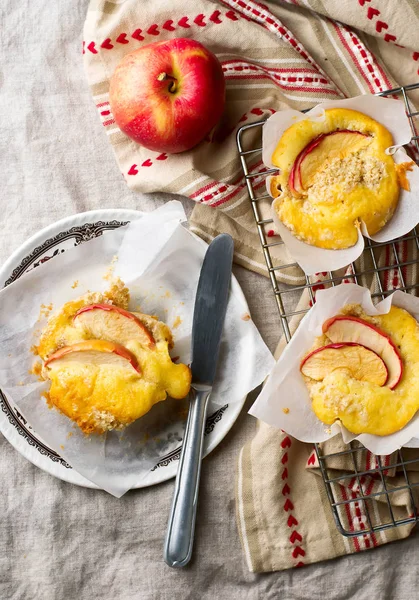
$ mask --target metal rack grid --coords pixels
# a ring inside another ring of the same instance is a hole
[[[419,484],[411,480],[409,473],[411,469],[419,471],[419,450],[413,458],[408,458],[409,450],[403,448],[387,458],[369,454],[371,460],[365,461],[367,449],[355,441],[349,444],[345,450],[326,454],[322,444],[314,444],[317,458],[334,518],[339,531],[347,538],[373,533],[394,527],[417,523],[419,518],[416,506],[419,495]],[[262,131],[264,120],[240,127],[237,133],[237,145],[260,241],[277,304],[283,331],[287,342],[291,339],[290,319],[305,314],[309,308],[296,311],[294,307],[297,299],[303,290],[308,290],[311,303],[315,303],[315,290],[319,282],[306,275],[304,285],[293,286],[279,283],[278,278],[283,270],[298,266],[296,262],[284,265],[276,264],[271,249],[284,243],[270,240],[265,231],[266,226],[273,223],[272,219],[262,219],[260,201],[271,199],[264,187],[260,195],[256,195],[253,180],[261,173],[252,173],[251,168],[262,155]],[[419,259],[405,260],[400,253],[399,243],[404,240],[414,245],[419,257],[419,234],[416,227],[407,236],[391,242],[377,243],[366,239],[364,255],[369,264],[369,268],[361,268],[359,260],[352,264],[350,273],[329,272],[320,282],[324,285],[334,286],[345,280],[372,287],[376,290],[372,295],[378,302],[396,289],[419,295],[419,283],[405,281],[405,268],[419,263]],[[403,98],[412,133],[411,145],[415,156],[419,156],[419,138],[415,126],[414,119],[419,113],[412,110],[407,94],[410,90],[419,89],[419,83],[384,91],[377,95]],[[390,501],[392,494],[407,493],[412,507],[405,516],[396,516]],[[348,499],[340,500],[337,494],[338,486],[346,486],[349,480],[356,482],[356,493],[351,493]],[[386,290],[383,280],[390,271],[398,273],[398,284]],[[359,511],[361,505],[362,511],[357,527],[348,515],[348,509]],[[379,483],[372,494],[368,492],[363,484],[365,478]],[[337,471],[334,467],[336,459],[343,460],[350,465],[347,471]],[[397,475],[398,486],[390,485],[387,475],[392,468]],[[377,499],[386,510],[372,511],[370,502]],[[390,260],[383,265],[377,255],[385,251]],[[277,169],[266,169],[264,176],[277,173]]]

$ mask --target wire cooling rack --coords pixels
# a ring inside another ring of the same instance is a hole
[[[419,490],[419,484],[412,480],[411,471],[419,471],[419,451],[412,457],[412,450],[402,449],[388,457],[374,456],[358,442],[354,440],[342,451],[326,454],[321,444],[314,444],[318,462],[334,518],[339,531],[345,536],[352,537],[379,532],[393,527],[417,523],[419,519],[416,507]],[[282,327],[287,343],[291,338],[290,318],[301,316],[309,309],[296,310],[295,305],[303,290],[307,289],[311,303],[315,303],[315,290],[319,283],[318,278],[306,276],[304,285],[289,286],[280,282],[282,272],[297,266],[298,263],[276,264],[272,253],[274,246],[283,245],[283,241],[274,241],[266,234],[266,228],[273,220],[261,218],[260,202],[270,198],[264,186],[260,186],[260,173],[251,173],[251,166],[262,157],[262,131],[264,120],[240,127],[237,134],[237,145],[260,241],[277,304]],[[403,241],[414,245],[419,257],[419,235],[416,229],[396,241],[378,244],[366,239],[363,260],[356,261],[344,275],[333,272],[323,273],[321,284],[335,286],[345,280],[372,287],[376,290],[372,295],[378,301],[396,289],[419,295],[419,283],[406,281],[406,268],[419,264],[419,259],[407,260],[400,249]],[[419,89],[419,83],[385,91],[377,95],[398,97],[404,101],[412,133],[411,145],[415,156],[419,156],[419,144],[414,119],[419,113],[412,110],[407,94],[410,90]],[[400,510],[396,511],[391,502],[394,494],[403,494],[409,506],[405,514],[400,517]],[[336,460],[347,465],[347,471],[336,470]],[[264,177],[278,172],[274,168],[264,171]],[[390,473],[397,474],[395,486],[387,475]],[[384,265],[377,254],[383,255],[384,250],[386,257]],[[370,503],[378,499],[379,510]],[[348,491],[348,483],[351,491],[342,495],[342,488]],[[365,481],[371,481],[374,485],[365,486]],[[390,274],[392,285],[388,285]]]

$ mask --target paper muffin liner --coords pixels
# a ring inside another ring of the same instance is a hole
[[[388,313],[392,304],[406,310],[419,322],[419,298],[397,290],[374,307],[369,290],[355,284],[343,284],[325,290],[319,290],[316,295],[316,303],[304,317],[297,330],[270,374],[261,393],[251,408],[249,413],[270,425],[281,429],[302,442],[323,442],[341,433],[346,444],[354,439],[358,440],[368,449],[375,454],[384,455],[390,454],[405,445],[409,447],[419,447],[419,426],[419,412],[398,432],[385,436],[366,434],[354,435],[338,422],[329,427],[320,421],[311,408],[311,397],[300,370],[301,359],[310,351],[317,336],[321,335],[323,322],[338,314],[345,305],[355,303],[361,305],[366,314],[373,316]]]
[[[308,276],[323,271],[332,271],[346,266],[357,259],[362,254],[365,244],[363,235],[377,242],[387,242],[406,234],[419,222],[419,167],[415,165],[407,174],[410,187],[410,192],[401,188],[398,205],[392,219],[376,235],[369,235],[365,224],[361,222],[357,243],[346,249],[333,250],[320,248],[298,239],[278,218],[274,209],[272,211],[276,229],[293,257]],[[265,123],[263,129],[263,161],[270,168],[277,168],[272,162],[272,155],[279,141],[286,129],[296,122],[307,119],[320,120],[324,119],[324,110],[328,108],[346,108],[361,112],[374,119],[386,127],[393,136],[394,145],[386,151],[392,154],[396,164],[412,160],[401,147],[410,142],[412,134],[403,101],[369,95],[362,95],[354,98],[321,103],[306,113],[302,113],[293,109],[275,112]],[[272,177],[267,177],[267,191],[271,197],[270,184]]]

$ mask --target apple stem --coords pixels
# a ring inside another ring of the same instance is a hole
[[[164,81],[169,80],[170,82],[168,87],[168,91],[171,93],[175,93],[177,86],[176,87],[177,79],[170,75],[165,72],[161,72],[157,77],[157,81]]]

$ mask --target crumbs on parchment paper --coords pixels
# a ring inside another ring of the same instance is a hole
[[[44,317],[48,317],[53,308],[53,304],[51,303],[47,304],[41,304],[40,309],[39,315],[37,320],[39,321]]]
[[[182,322],[182,318],[181,320],[180,316],[177,316],[174,321],[172,327],[172,329],[175,329],[179,327]]]
[[[35,344],[30,347],[30,352],[36,356],[38,356],[39,352],[39,349],[37,345]]]
[[[290,410],[289,408],[285,407],[283,408],[282,409],[283,413],[285,414],[289,414]]]
[[[73,289],[77,288],[79,284],[79,280],[75,280],[72,285],[71,288],[72,286],[72,290]]]
[[[251,320],[251,317],[249,313],[244,313],[241,317],[241,318],[243,321],[247,321]]]
[[[42,364],[40,361],[36,361],[32,367],[29,371],[29,374],[34,375],[40,380],[43,380],[42,373]]]
[[[103,277],[104,280],[111,281],[113,278],[116,262],[118,261],[118,257],[116,254],[112,259],[108,268]]]

